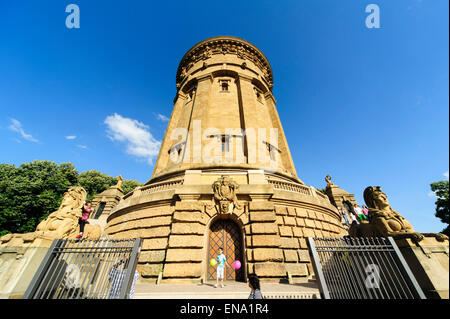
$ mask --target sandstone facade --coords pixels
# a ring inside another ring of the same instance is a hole
[[[312,274],[305,237],[338,237],[346,233],[340,221],[339,213],[326,196],[312,187],[307,186],[298,178],[275,105],[275,99],[272,94],[273,78],[269,62],[255,46],[242,39],[231,37],[216,37],[201,42],[189,50],[182,59],[177,74],[177,94],[174,101],[174,107],[151,179],[143,186],[124,196],[108,218],[105,232],[115,238],[144,237],[138,269],[143,277],[153,281],[159,277],[168,282],[208,280],[208,252],[211,247],[211,226],[220,219],[237,225],[240,233],[234,243],[243,256],[241,261],[244,274],[255,273],[266,281],[307,276]],[[257,132],[258,138],[253,138],[252,132]]]

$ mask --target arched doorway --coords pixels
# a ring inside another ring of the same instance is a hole
[[[353,214],[354,212],[353,206],[350,201],[345,200],[344,202],[343,200],[343,205],[348,214]]]
[[[224,280],[233,281],[244,281],[243,243],[241,230],[237,224],[232,219],[218,219],[213,221],[210,227],[208,242],[207,265],[207,280],[216,280],[216,267],[211,266],[209,261],[212,259],[217,257],[219,248],[222,247],[226,258]],[[232,266],[232,264],[235,260],[239,260],[242,266],[239,270],[235,270]]]

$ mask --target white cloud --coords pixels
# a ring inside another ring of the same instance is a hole
[[[71,140],[76,139],[76,136],[74,135],[68,135],[70,136],[65,136],[66,139]]]
[[[10,130],[17,132],[26,140],[33,142],[40,142],[31,135],[26,133],[22,127],[22,124],[17,120],[12,118],[11,120],[12,124],[9,127]]]
[[[443,175],[445,176],[448,181],[449,179],[449,171],[446,171]]]
[[[430,191],[428,194],[429,197],[433,198],[437,197],[435,193],[436,192]]]
[[[145,158],[149,164],[152,164],[152,159],[157,156],[161,143],[161,141],[156,140],[149,131],[149,126],[146,125],[134,119],[122,117],[121,115],[115,113],[107,117],[104,122],[108,127],[107,133],[109,138],[113,141],[118,141],[126,143],[126,152],[137,157]]]
[[[87,149],[88,147],[84,145],[78,145],[76,146],[82,149]]]
[[[157,114],[157,119],[162,121],[164,122],[168,122],[169,120],[169,118],[162,114],[157,113],[159,114]]]

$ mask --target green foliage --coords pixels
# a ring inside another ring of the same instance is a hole
[[[77,172],[72,163],[64,163],[58,166],[56,163],[48,161],[35,161],[23,164],[16,168],[14,165],[6,164],[0,164],[0,236],[10,232],[16,233],[20,233],[33,231],[39,222],[49,214],[54,211],[59,207],[64,192],[71,186],[77,183]]]
[[[431,190],[435,193],[437,197],[436,204],[436,211],[435,216],[441,219],[442,222],[447,224],[447,227],[441,232],[449,236],[450,236],[449,224],[450,220],[449,215],[449,181],[441,181],[430,184]]]
[[[22,233],[34,231],[40,221],[59,208],[63,195],[70,187],[78,184],[87,191],[87,200],[91,200],[95,195],[102,192],[118,182],[115,177],[93,170],[86,171],[79,174],[72,163],[63,163],[58,165],[52,161],[36,161],[25,163],[17,167],[10,164],[0,164],[0,236],[10,233]],[[125,194],[142,184],[133,180],[124,180],[122,187]]]
[[[117,183],[116,179],[113,177],[95,170],[91,170],[80,173],[78,177],[78,184],[86,190],[87,194],[87,200],[90,201],[95,195],[104,191],[113,185]]]
[[[126,194],[132,191],[137,187],[142,185],[143,184],[139,182],[134,180],[124,180],[122,187],[123,193]]]

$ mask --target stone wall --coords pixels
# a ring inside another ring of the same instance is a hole
[[[286,270],[293,276],[308,276],[314,274],[310,262],[306,238],[309,237],[316,237],[320,238],[329,237],[342,237],[345,233],[340,223],[333,217],[328,214],[317,211],[312,208],[308,208],[289,206],[282,206],[276,205],[275,210],[278,227]]]
[[[421,241],[417,243],[409,239],[400,239],[396,240],[397,245],[423,291],[427,298],[436,299],[449,299],[449,239],[438,241],[433,234],[424,234],[425,238]]]
[[[53,239],[39,238],[39,237],[29,241],[23,241],[27,239],[26,235],[20,234],[10,240],[0,241],[0,299],[13,299],[22,298],[38,268],[48,251]],[[9,236],[14,237],[11,233]],[[9,237],[7,235],[2,238]]]
[[[128,238],[139,237],[144,238],[138,269],[145,280],[156,281],[160,275],[164,282],[199,282],[206,279],[208,245],[210,224],[218,218],[230,218],[241,228],[244,252],[243,268],[246,274],[255,272],[262,280],[273,281],[286,280],[289,274],[293,279],[311,276],[313,272],[310,263],[306,237],[339,237],[347,234],[340,223],[338,213],[326,196],[321,196],[314,188],[292,183],[269,183],[262,172],[250,171],[234,177],[244,183],[239,185],[238,200],[241,206],[226,214],[219,213],[212,200],[213,192],[211,186],[203,184],[221,177],[209,174],[203,175],[202,171],[188,171],[182,184],[168,182],[173,189],[159,186],[161,190],[146,194],[141,188],[126,197],[109,219],[106,232],[114,238]],[[248,182],[257,184],[245,184],[246,177]]]
[[[126,238],[142,238],[143,242],[140,256],[137,268],[143,278],[147,278],[155,281],[159,274],[163,270],[163,266],[166,256],[173,215],[173,208],[169,205],[148,208],[144,208],[131,212],[123,213],[111,220],[108,224],[105,231],[110,236],[115,239]]]

